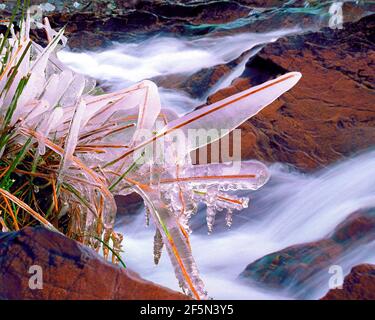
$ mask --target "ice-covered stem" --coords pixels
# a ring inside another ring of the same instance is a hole
[[[168,253],[175,271],[178,280],[184,292],[190,293],[195,299],[203,299],[207,298],[207,293],[204,287],[204,284],[199,275],[199,272],[192,254],[189,242],[186,236],[178,222],[175,215],[166,206],[159,198],[157,191],[151,188],[139,187],[138,192],[141,194],[148,205],[155,224],[161,234]]]

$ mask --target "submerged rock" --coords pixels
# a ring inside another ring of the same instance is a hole
[[[336,262],[347,253],[353,250],[359,246],[375,240],[375,209],[369,209],[356,212],[351,215],[335,228],[334,232],[326,238],[318,241],[307,243],[294,245],[279,251],[267,255],[248,265],[240,275],[242,280],[262,286],[278,289],[287,289],[299,295],[299,289],[303,287],[305,291],[301,292],[303,298],[311,287],[316,286],[315,278],[319,273],[323,271],[328,273],[328,268]]]
[[[107,262],[92,250],[75,241],[41,227],[36,228],[26,228],[18,232],[6,233],[0,233],[0,299],[39,299],[58,300],[62,299],[105,300],[125,300],[132,299],[145,300],[150,299],[154,300],[159,299],[167,300],[172,299],[188,299],[188,297],[143,279],[133,271],[117,266]],[[29,287],[29,282],[36,269],[29,269],[34,266],[41,267],[42,272],[43,288],[34,290]]]
[[[375,265],[369,264],[362,264],[352,268],[350,273],[346,276],[343,284],[342,289],[332,289],[320,300],[375,300]]]

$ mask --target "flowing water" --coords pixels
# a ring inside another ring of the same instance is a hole
[[[200,99],[194,99],[182,91],[171,90],[161,87],[160,90],[163,106],[171,107],[180,114],[190,111],[195,107],[203,103],[208,95],[217,90],[228,85],[244,71],[247,58],[256,53],[262,45],[272,42],[283,36],[301,32],[300,28],[296,27],[290,29],[265,33],[243,33],[229,36],[197,38],[176,38],[169,36],[159,36],[140,42],[114,44],[112,48],[97,52],[76,52],[64,51],[59,53],[60,60],[69,65],[75,70],[100,80],[103,85],[116,89],[120,89],[145,79],[151,79],[155,77],[177,75],[187,77],[205,68],[228,63],[237,58],[243,53],[248,53],[232,72],[221,80],[218,85],[211,89]]]
[[[218,218],[215,226],[218,230],[207,236],[203,212],[199,212],[193,222],[192,246],[193,252],[210,295],[218,299],[288,299],[302,296],[311,299],[322,297],[329,289],[329,268],[323,269],[314,278],[314,289],[305,293],[303,286],[299,292],[264,290],[254,286],[245,285],[236,279],[248,264],[270,253],[283,249],[288,246],[321,239],[329,235],[339,223],[355,211],[364,208],[375,207],[375,151],[370,151],[316,173],[307,175],[291,171],[285,166],[278,164],[271,166],[272,177],[267,186],[252,194],[249,208],[236,214],[234,218],[232,230],[224,230],[224,219]],[[154,231],[152,227],[145,228],[143,214],[139,213],[129,225],[119,224],[119,230],[125,234],[125,251],[124,258],[129,266],[146,278],[169,287],[178,289],[168,257],[164,252],[159,266],[153,266],[152,247]],[[375,241],[361,246],[336,259],[333,264],[341,266],[345,275],[357,264],[366,262],[375,263]]]
[[[321,239],[329,235],[339,223],[356,210],[375,206],[375,151],[369,151],[313,174],[304,174],[294,171],[282,164],[271,165],[272,177],[267,186],[251,195],[252,202],[247,210],[235,215],[233,229],[224,231],[224,219],[218,218],[216,229],[212,235],[207,235],[203,210],[194,217],[192,224],[194,232],[191,240],[194,254],[210,296],[220,299],[291,299],[302,296],[311,299],[319,298],[327,292],[330,275],[327,270],[322,270],[313,279],[313,289],[301,288],[297,291],[287,291],[265,290],[255,286],[242,283],[236,278],[248,264],[268,254],[292,245]],[[279,37],[306,31],[297,26],[293,28],[264,33],[241,32],[230,35],[207,35],[199,37],[173,37],[173,35],[158,35],[141,42],[123,43],[114,43],[112,47],[101,51],[89,52],[76,52],[64,51],[59,56],[62,61],[68,64],[74,69],[100,80],[102,84],[116,89],[124,87],[141,80],[162,76],[166,77],[177,74],[187,77],[203,69],[230,62],[244,54],[243,60],[200,99],[189,96],[184,90],[160,88],[162,99],[164,106],[172,107],[180,114],[186,113],[204,102],[210,93],[228,85],[243,72],[247,59],[256,53],[264,44],[277,40]],[[178,289],[172,268],[165,251],[158,266],[153,265],[152,251],[154,231],[152,227],[146,228],[141,210],[138,215],[134,215],[129,225],[118,223],[118,230],[124,233],[124,259],[129,267],[140,273],[143,277],[172,288]],[[338,258],[334,263],[342,266],[345,275],[356,264],[366,262],[375,262],[375,242],[358,247]],[[242,19],[236,24],[244,24]]]

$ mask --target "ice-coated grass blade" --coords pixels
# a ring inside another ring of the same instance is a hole
[[[180,227],[173,212],[169,211],[166,207],[160,200],[156,192],[152,188],[141,186],[137,186],[139,193],[142,194],[143,198],[150,209],[154,221],[157,228],[161,234],[169,256],[171,260],[178,280],[184,291],[190,292],[193,297],[198,300],[206,298],[206,294],[202,280],[200,279],[198,270],[192,254],[190,245]]]
[[[284,93],[289,90],[300,80],[301,76],[300,72],[291,72],[262,84],[239,93],[208,106],[202,108],[170,122],[158,133],[150,139],[125,152],[124,154],[107,164],[108,167],[127,157],[137,151],[146,147],[150,144],[156,142],[161,139],[167,140],[171,140],[178,130],[186,137],[190,136],[187,131],[204,129],[208,131],[212,129],[217,130],[219,133],[216,139],[220,139],[223,135],[228,133],[253,116],[275,100]],[[209,142],[200,140],[200,144],[195,142],[189,141],[184,151],[184,156],[192,151],[204,146]]]

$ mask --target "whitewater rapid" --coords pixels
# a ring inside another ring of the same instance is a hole
[[[142,42],[122,43],[114,43],[110,48],[93,52],[89,51],[77,52],[65,50],[58,53],[59,59],[74,70],[99,80],[103,86],[109,87],[113,90],[118,90],[145,79],[152,79],[156,77],[166,77],[174,75],[178,75],[185,78],[203,69],[230,62],[244,55],[241,62],[227,75],[222,78],[214,87],[209,89],[202,98],[198,99],[190,96],[182,90],[171,90],[160,86],[159,90],[163,106],[172,108],[180,115],[192,110],[197,106],[202,104],[210,94],[228,85],[244,71],[247,60],[261,49],[262,45],[273,42],[283,36],[301,33],[301,28],[294,28],[265,33],[243,33],[229,36],[194,38],[175,38],[171,36],[155,36]]]

